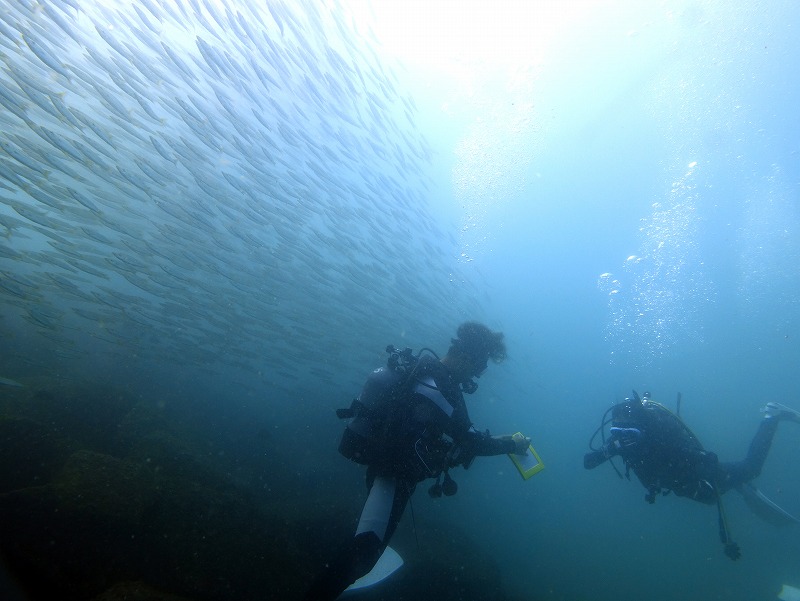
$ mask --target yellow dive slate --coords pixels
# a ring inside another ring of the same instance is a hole
[[[532,445],[530,445],[525,455],[510,454],[508,455],[511,459],[525,481],[544,469],[545,465]]]

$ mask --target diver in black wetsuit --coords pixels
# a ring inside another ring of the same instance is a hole
[[[733,488],[752,498],[754,488],[748,484],[759,475],[770,449],[780,419],[800,422],[799,413],[778,403],[768,403],[762,409],[764,416],[751,442],[747,456],[739,462],[720,462],[715,453],[704,450],[700,442],[679,417],[651,399],[648,392],[640,399],[634,390],[633,397],[608,409],[602,422],[592,439],[602,432],[604,441],[601,447],[593,450],[584,456],[585,469],[593,469],[614,456],[620,456],[623,460],[628,478],[631,469],[647,490],[645,499],[652,504],[659,493],[665,495],[671,493],[707,504],[717,504],[719,512],[720,537],[725,547],[726,555],[735,560],[740,556],[739,546],[731,540],[721,501],[721,495]],[[609,439],[604,439],[609,412],[611,425]]]
[[[370,571],[386,547],[417,484],[427,478],[435,478],[436,482],[428,492],[433,496],[456,494],[457,486],[449,475],[449,469],[460,465],[467,468],[475,457],[515,453],[525,455],[531,440],[520,435],[495,437],[477,431],[472,427],[462,393],[472,393],[478,388],[473,379],[485,371],[489,358],[498,363],[507,356],[502,334],[474,321],[460,325],[447,354],[441,360],[425,355],[413,356],[409,348],[402,352],[389,346],[390,358],[388,365],[373,372],[349,410],[340,410],[340,416],[353,418],[346,428],[339,451],[352,460],[367,466],[366,476],[369,493],[354,536],[325,567],[304,597],[305,601],[325,601],[335,599],[353,582]]]

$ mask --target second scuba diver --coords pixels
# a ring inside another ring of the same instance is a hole
[[[750,482],[759,475],[768,454],[779,422],[783,420],[800,422],[800,413],[774,402],[767,403],[762,409],[764,415],[751,442],[747,456],[739,462],[721,462],[715,453],[704,450],[700,442],[679,417],[645,393],[641,399],[634,390],[633,397],[608,409],[600,426],[590,441],[591,451],[584,456],[584,468],[593,469],[613,457],[620,456],[625,466],[626,477],[633,471],[647,491],[645,499],[653,504],[658,494],[665,495],[674,492],[677,496],[686,497],[705,504],[717,505],[719,516],[719,533],[727,556],[734,560],[740,558],[740,548],[731,538],[721,499],[725,492],[735,489],[741,493],[750,507],[761,516],[776,522],[797,522],[795,518],[764,497]],[[592,446],[599,432],[604,442],[598,449]],[[605,428],[610,422],[610,436],[606,439]]]

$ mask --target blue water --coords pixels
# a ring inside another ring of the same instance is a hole
[[[682,394],[681,414],[707,447],[729,460],[742,458],[758,423],[760,404],[777,397],[797,406],[800,389],[794,377],[799,356],[800,244],[800,121],[795,107],[800,85],[789,65],[799,49],[792,31],[800,16],[794,3],[749,4],[696,2],[627,10],[611,2],[595,10],[584,25],[567,30],[526,92],[533,120],[498,166],[487,161],[477,167],[508,174],[500,196],[484,199],[480,230],[486,238],[472,264],[485,282],[487,313],[507,332],[510,360],[481,379],[480,398],[470,399],[473,420],[496,431],[520,429],[532,435],[548,469],[524,484],[500,461],[485,460],[474,467],[456,500],[434,508],[437,518],[463,520],[486,546],[497,550],[509,588],[536,599],[774,599],[782,583],[799,584],[797,531],[781,530],[760,522],[734,493],[726,500],[730,526],[744,553],[734,564],[720,552],[715,509],[670,496],[648,506],[639,482],[620,480],[608,465],[589,473],[582,470],[581,455],[605,408],[636,390],[647,390],[671,409]],[[800,440],[793,424],[782,425],[758,485],[791,512],[800,511],[798,472],[793,462]],[[487,93],[498,108],[520,99],[499,86]]]
[[[760,405],[772,399],[800,408],[800,129],[800,77],[794,64],[800,54],[800,4],[790,2],[584,3],[573,8],[550,2],[502,18],[503,2],[490,5],[498,20],[476,30],[498,48],[512,23],[526,23],[543,40],[534,53],[486,58],[464,51],[461,62],[421,61],[389,44],[378,6],[374,34],[357,38],[374,52],[362,60],[393,73],[394,96],[370,79],[365,89],[392,99],[389,107],[360,112],[388,156],[326,134],[342,124],[333,113],[305,104],[288,93],[270,96],[291,115],[263,108],[262,118],[310,137],[283,145],[290,167],[262,165],[265,180],[250,181],[241,152],[229,147],[201,168],[230,197],[189,229],[196,271],[185,265],[186,290],[142,293],[122,280],[115,263],[104,263],[111,280],[61,270],[41,228],[6,226],[5,247],[21,253],[49,251],[32,262],[0,255],[2,272],[27,278],[26,294],[2,293],[3,375],[33,388],[79,381],[116,385],[165,406],[171,418],[204,434],[215,453],[248,456],[263,452],[246,433],[257,423],[295,465],[300,489],[280,491],[287,512],[299,494],[324,508],[326,499],[353,496],[352,520],[361,508],[360,469],[336,455],[341,426],[332,409],[347,405],[368,373],[383,362],[386,344],[444,351],[459,322],[475,318],[505,333],[510,359],[490,368],[468,403],[474,423],[495,433],[522,431],[531,437],[547,468],[524,483],[505,457],[480,460],[459,479],[459,495],[431,501],[421,488],[414,498],[416,536],[408,515],[398,530],[396,547],[409,559],[432,533],[419,525],[439,522],[459,528],[497,561],[508,597],[547,600],[773,600],[784,583],[800,587],[800,542],[797,529],[776,529],[753,516],[734,492],[725,497],[728,517],[743,558],[734,564],[721,553],[715,509],[670,496],[648,505],[638,481],[620,480],[608,465],[586,473],[581,459],[605,409],[637,389],[673,409],[680,393],[682,416],[704,444],[726,461],[742,458],[758,423]],[[230,213],[246,196],[213,174],[227,170],[260,190],[273,175],[291,190],[291,240]],[[800,429],[782,423],[758,486],[785,508],[800,515]],[[117,215],[142,239],[173,258],[182,246],[155,226],[166,217],[115,174],[122,191],[99,179],[89,191],[104,187],[123,199],[104,215]],[[175,183],[149,184],[166,195],[189,189],[196,206],[207,201],[187,172],[175,170]],[[163,138],[203,143],[170,115]],[[47,279],[47,273],[67,273],[90,298],[78,297]],[[85,242],[76,223],[66,220],[48,229],[73,243]],[[5,115],[9,130],[39,146],[43,142],[21,120]],[[36,62],[20,37],[4,51],[21,65]],[[30,321],[31,309],[63,312],[52,329]],[[108,247],[169,267],[161,254],[115,244]],[[98,106],[56,76],[51,80],[87,111]],[[125,310],[106,304],[109,288],[135,296]],[[9,179],[3,196],[43,208]],[[453,6],[446,26],[457,29],[472,4]],[[123,163],[132,169],[137,139],[125,139]],[[266,240],[262,247],[237,236],[231,223]],[[320,169],[327,177],[305,185],[287,176],[293,167],[306,182]],[[75,306],[98,311],[104,319],[76,317]],[[312,31],[312,51],[324,56],[321,32]],[[413,120],[404,119],[402,98],[414,100]],[[333,151],[308,154],[298,148],[317,143]],[[154,93],[153,107],[169,98],[172,88]],[[409,169],[399,169],[391,153],[395,145]],[[121,125],[97,119],[122,139]],[[173,170],[148,147],[148,160]],[[114,239],[116,230],[96,222],[97,230]],[[297,62],[288,63],[293,78],[305,73]],[[21,218],[4,202],[0,215]],[[145,139],[162,131],[149,121]],[[57,183],[71,188],[70,178],[59,173]],[[243,122],[261,131],[248,111]],[[432,34],[408,44],[431,44]],[[165,275],[142,267],[145,278]],[[339,221],[333,211],[354,209]],[[224,250],[209,242],[213,230]],[[78,135],[63,121],[63,135]],[[88,240],[92,253],[106,247]]]

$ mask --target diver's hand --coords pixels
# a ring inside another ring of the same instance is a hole
[[[514,442],[515,446],[514,454],[522,456],[526,454],[531,443],[531,439],[525,436],[520,433],[517,433],[511,436],[511,441]]]
[[[531,443],[531,439],[519,433],[512,435],[503,435],[494,437],[495,439],[510,442],[515,446],[509,453],[520,455],[525,455]]]

